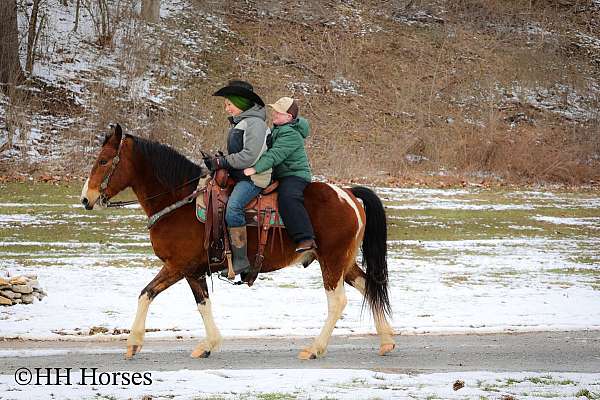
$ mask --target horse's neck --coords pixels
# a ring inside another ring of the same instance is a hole
[[[141,206],[148,216],[155,214],[163,209],[181,199],[175,198],[176,194],[162,184],[152,175],[152,179],[138,179],[138,181],[132,183],[132,189],[136,195]]]

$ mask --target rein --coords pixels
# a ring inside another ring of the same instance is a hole
[[[102,199],[103,193],[101,191],[101,205],[107,208],[120,207],[124,207],[129,205],[138,204],[140,203],[140,200],[118,201],[111,202],[111,201]],[[172,189],[175,190],[182,188],[188,185],[192,182],[203,177],[204,176],[198,176],[191,179]],[[167,194],[171,193],[171,191],[166,191],[144,198],[143,201],[147,201],[161,196]]]
[[[123,134],[120,141],[116,155],[113,159],[110,169],[103,179],[100,186],[100,203],[103,207],[110,208],[117,208],[140,203],[140,200],[119,201],[111,202],[106,194],[106,190],[108,186],[110,179],[115,171],[117,166],[120,161],[120,156],[124,141],[127,135]],[[148,218],[147,229],[149,229],[163,216],[183,206],[192,202],[201,192],[201,190],[196,190],[183,199],[182,199],[154,214]],[[171,190],[162,192],[143,199],[143,201],[148,201],[166,194],[168,194],[175,190],[182,188],[194,181],[203,177],[199,176],[191,179],[177,186]],[[202,152],[203,156],[206,153]]]

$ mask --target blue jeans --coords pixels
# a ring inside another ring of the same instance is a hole
[[[262,191],[262,189],[249,180],[242,180],[237,182],[229,198],[227,205],[225,219],[228,227],[240,227],[246,225],[245,213],[244,209],[247,204]]]

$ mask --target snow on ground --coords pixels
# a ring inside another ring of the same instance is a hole
[[[575,218],[556,217],[540,216],[534,216],[533,219],[540,221],[544,221],[556,224],[577,225],[590,225],[600,227],[600,217]]]
[[[528,105],[536,109],[550,112],[561,116],[569,120],[585,122],[596,117],[597,117],[597,109],[593,101],[595,96],[590,96],[590,94],[581,94],[574,88],[564,84],[556,84],[552,87],[524,87],[518,82],[513,82],[512,87],[507,89],[500,89],[505,92],[503,102],[511,104],[519,104]]]
[[[383,188],[376,190],[385,200],[389,200],[385,208],[404,210],[528,210],[551,208],[569,208],[574,207],[586,209],[600,209],[600,198],[590,197],[565,196],[551,192],[531,191],[506,192],[491,201],[485,196],[486,190],[468,189],[432,189],[410,188],[392,189]],[[482,194],[481,198],[473,195],[478,193]]]
[[[398,333],[486,332],[600,328],[600,312],[598,292],[588,287],[547,287],[550,276],[532,276],[529,282],[510,285],[480,276],[472,277],[473,271],[467,266],[439,266],[434,272],[423,263],[408,260],[402,263],[394,262],[391,274],[394,278],[391,293],[394,310],[393,326]],[[99,260],[89,257],[78,259],[66,259],[68,263],[88,264],[88,267],[62,267],[59,275],[52,269],[19,269],[26,273],[37,273],[49,296],[31,305],[17,305],[0,311],[1,334],[5,337],[17,336],[34,339],[59,338],[64,334],[90,339],[98,339],[103,335],[87,336],[90,326],[102,326],[109,330],[106,340],[120,335],[109,335],[116,329],[129,328],[133,320],[139,292],[156,273],[157,269],[97,267]],[[307,270],[296,267],[267,275],[252,288],[234,287],[215,279],[212,300],[216,323],[225,336],[304,335],[316,336],[323,324],[327,307],[320,277],[315,267]],[[204,329],[192,295],[187,285],[181,282],[158,296],[150,308],[147,328],[161,330],[149,333],[147,337],[204,336]],[[375,333],[370,317],[360,314],[362,300],[357,292],[348,287],[349,302],[343,317],[337,325],[335,334]],[[466,273],[458,276],[468,282],[452,284],[453,273]],[[552,253],[538,262],[551,262]],[[491,256],[478,262],[493,262],[495,257]],[[403,268],[408,271],[398,276]]]
[[[554,114],[570,121],[585,123],[598,118],[597,102],[600,95],[596,81],[589,79],[585,90],[578,89],[568,84],[557,83],[551,86],[528,86],[516,81],[508,86],[504,86],[500,83],[496,83],[496,92],[488,92],[482,91],[475,95],[462,95],[458,97],[452,97],[450,101],[462,107],[487,103],[500,104],[501,108],[514,105],[528,106],[537,110]],[[486,127],[483,122],[470,116],[466,112],[464,122],[481,127]],[[530,116],[517,114],[512,118],[517,117],[522,121],[536,122]],[[517,122],[512,122],[513,127]]]
[[[125,378],[99,375],[104,371],[97,370],[97,383],[93,384],[90,371],[82,378],[80,370],[72,370],[70,386],[64,377],[59,385],[50,387],[33,385],[19,386],[12,375],[0,375],[0,399],[6,400],[35,399],[47,399],[50,392],[57,398],[109,398],[119,399],[142,398],[145,394],[155,398],[202,399],[206,398],[231,399],[404,399],[468,399],[507,398],[530,399],[560,398],[564,400],[594,398],[594,393],[600,391],[600,374],[552,373],[513,373],[473,372],[441,373],[414,375],[382,373],[364,370],[308,369],[297,370],[290,369],[266,370],[213,370],[147,371],[145,376],[135,378],[141,385],[124,385]],[[459,380],[464,382],[464,387],[456,391],[452,387]],[[117,382],[117,385],[104,385],[98,384],[102,378],[104,382]],[[132,372],[124,372],[128,377],[132,377]]]
[[[394,313],[392,324],[399,334],[446,333],[588,329],[600,329],[599,237],[596,233],[600,216],[600,199],[596,195],[538,192],[505,192],[492,194],[477,190],[377,189],[387,205],[390,224],[389,250],[390,294]],[[70,202],[59,205],[42,196],[38,205],[30,197],[17,200],[6,198],[0,216],[0,274],[37,274],[48,296],[35,304],[0,308],[0,336],[45,339],[57,339],[65,336],[92,340],[122,338],[132,323],[139,293],[159,270],[159,262],[151,251],[140,209],[85,211]],[[320,270],[316,263],[306,269],[296,266],[260,276],[254,287],[232,286],[213,277],[209,284],[216,322],[224,336],[317,335],[323,324],[327,308]],[[151,331],[147,337],[203,337],[204,329],[191,292],[186,283],[180,282],[159,295],[150,307],[147,326]],[[346,287],[349,302],[334,334],[375,333],[369,312],[361,312],[362,298],[352,287]],[[412,231],[454,235],[447,239],[411,239]],[[96,326],[106,328],[109,332],[89,336],[90,329]],[[453,211],[473,213],[454,219]],[[464,206],[475,204],[482,207],[466,210]],[[507,231],[494,234],[499,226]],[[399,211],[393,205],[404,205]]]

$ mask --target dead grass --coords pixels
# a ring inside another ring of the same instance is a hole
[[[589,54],[571,44],[571,31],[589,32],[595,22],[587,1],[558,2],[527,0],[508,2],[495,0],[351,2],[276,2],[264,0],[250,3],[193,2],[197,9],[222,15],[236,35],[221,34],[218,49],[198,56],[207,67],[208,77],[177,77],[184,88],[163,108],[135,98],[123,99],[123,93],[101,84],[94,88],[94,114],[85,115],[86,126],[77,128],[83,153],[91,157],[97,132],[116,119],[134,133],[171,144],[198,161],[200,148],[208,152],[224,148],[227,125],[221,101],[211,94],[230,78],[248,79],[267,102],[290,93],[301,101],[301,113],[310,120],[313,130],[306,143],[314,173],[341,180],[369,176],[407,179],[441,172],[465,176],[474,175],[492,177],[510,182],[535,183],[545,181],[579,184],[599,179],[600,153],[600,112],[583,121],[574,121],[547,110],[539,109],[521,101],[507,103],[505,96],[516,85],[526,89],[551,88],[558,84],[580,94],[589,109],[600,110],[600,93],[590,93],[590,78],[600,79],[600,72]],[[177,65],[179,54],[167,39],[156,49],[142,46],[132,30],[127,57],[123,62],[125,88],[157,61],[162,65]],[[444,21],[407,24],[400,19],[424,10]],[[331,81],[340,78],[351,81],[358,94],[344,94],[333,91]],[[90,160],[83,162],[68,161],[83,172]],[[190,18],[190,27],[201,27],[201,21]],[[165,85],[170,80],[168,71],[161,71]],[[562,106],[570,105],[566,94]]]
[[[304,112],[314,124],[313,136],[308,142],[313,167],[318,173],[349,178],[386,171],[393,176],[403,176],[428,170],[434,172],[441,168],[462,173],[488,172],[508,180],[529,182],[548,181],[578,184],[594,178],[597,163],[589,160],[599,149],[598,137],[591,133],[599,127],[597,115],[588,121],[575,123],[550,112],[536,110],[525,104],[503,104],[502,88],[510,88],[514,81],[527,88],[547,88],[558,84],[586,93],[587,76],[593,76],[594,70],[585,59],[564,56],[561,32],[568,29],[563,17],[569,10],[524,2],[508,5],[504,2],[474,1],[455,2],[445,24],[406,26],[384,17],[370,20],[384,29],[380,32],[357,37],[354,27],[334,28],[326,22],[289,24],[288,19],[300,20],[301,11],[289,13],[284,23],[277,18],[263,18],[260,24],[246,24],[240,29],[243,39],[234,49],[250,69],[243,76],[256,83],[259,89],[274,98],[287,93],[294,82],[304,82],[314,89],[314,94],[294,94],[301,99]],[[343,96],[333,93],[329,81],[341,75],[357,84],[359,96]],[[529,25],[542,32],[547,29],[558,33],[555,42],[526,30]],[[415,166],[404,158],[407,154],[423,156],[428,160]],[[364,6],[362,16],[376,14],[375,9]],[[527,122],[510,125],[520,113]],[[272,32],[286,32],[284,43]]]

